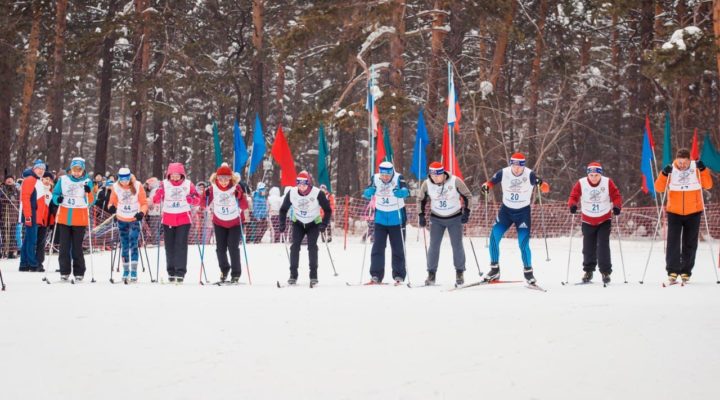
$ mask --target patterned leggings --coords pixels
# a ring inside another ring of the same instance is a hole
[[[138,239],[140,231],[140,223],[136,221],[130,222],[118,221],[118,225],[121,243],[121,253],[125,270],[127,263],[131,262],[134,270],[136,270],[139,256],[138,245]]]

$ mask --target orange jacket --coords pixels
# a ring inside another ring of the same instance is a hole
[[[669,190],[667,197],[667,212],[679,215],[689,215],[703,211],[703,207],[702,190],[686,191],[677,191]],[[702,171],[696,170],[698,174],[698,179],[703,189],[708,190],[712,188],[712,178],[708,169]],[[669,177],[660,172],[654,184],[656,192],[663,193],[668,187]]]
[[[139,211],[143,213],[143,214],[147,214],[148,208],[148,202],[146,194],[141,184],[136,185],[136,180],[134,175],[131,175],[131,179],[130,184],[135,185],[138,191],[138,195]],[[118,197],[116,191],[112,190],[109,201],[111,205],[117,208],[118,206]],[[135,221],[134,217],[130,219],[121,217],[116,214],[116,218],[120,221],[129,222]]]

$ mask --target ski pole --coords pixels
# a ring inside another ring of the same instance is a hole
[[[487,224],[488,218],[488,196],[487,192],[484,196],[484,201],[485,205],[484,209],[485,213],[485,221]],[[490,230],[485,238],[485,248],[489,248],[489,244]]]
[[[87,212],[88,220],[88,226],[90,253],[91,276],[91,283],[95,283],[96,281],[94,275],[94,264],[92,236],[92,222],[90,216],[90,205],[88,201],[88,204],[86,208]]]
[[[50,284],[50,281],[47,276],[47,270],[50,269],[50,264],[51,266],[50,260],[53,254],[54,248],[54,241],[58,224],[58,222],[57,222],[60,209],[61,205],[58,205],[58,208],[55,213],[54,224],[52,236],[50,246],[51,247],[50,252],[48,256],[48,268],[46,269],[44,277],[41,279],[44,281],[48,284]]]
[[[370,235],[370,224],[368,220],[368,226],[366,234],[366,239],[364,243],[363,250],[363,256],[362,260],[360,278],[359,283],[362,284],[362,279],[364,272],[364,268],[366,259],[367,249],[367,244],[370,240],[369,233]]]
[[[119,253],[120,241],[119,239],[116,243],[113,243],[113,246],[111,250],[110,277],[109,281],[114,284],[113,271],[114,273],[115,261],[116,257],[120,257]],[[115,223],[114,222],[111,228],[111,243],[114,242],[114,232]]]
[[[706,240],[708,244],[710,251],[712,261],[713,265],[713,270],[715,274],[716,278],[716,284],[720,284],[720,279],[718,276],[717,266],[716,261],[714,257],[714,251],[712,245],[712,238],[710,235],[708,220],[707,215],[707,211],[705,207],[704,196],[704,191],[701,187],[701,202],[703,210],[703,214],[705,222],[707,239]]]
[[[156,277],[157,277],[156,281],[159,282],[160,278],[159,274],[160,254],[160,249],[162,229],[162,213],[163,203],[161,199],[160,206],[158,224],[158,228],[157,243],[158,249],[157,254],[156,273]]]
[[[244,230],[244,225],[242,219],[242,215],[240,218],[240,230],[241,230],[240,234],[242,242],[245,261],[246,268],[248,277],[248,281],[249,285],[252,285],[251,279],[250,268],[247,254],[246,243],[245,235]],[[286,250],[287,252],[287,247]]]
[[[6,290],[6,286],[3,279],[1,269],[0,270],[0,278],[1,290],[4,291]]]
[[[325,236],[324,232],[321,231],[322,240],[324,241],[327,251],[331,264],[334,274],[334,276],[338,276],[330,250],[328,243]]]
[[[410,278],[408,269],[407,264],[407,253],[406,248],[404,227],[400,204],[398,203],[397,212],[399,217],[400,223],[399,227],[400,231],[403,249],[403,258],[404,264],[408,285],[410,285]]]
[[[658,217],[654,231],[653,237],[651,243],[643,273],[640,281],[638,283],[643,284],[649,264],[655,240],[656,240],[660,225],[661,224],[662,214],[663,213],[659,212]],[[662,199],[660,205],[661,208],[664,207],[666,196],[670,180],[669,175],[666,180],[665,190],[664,190]]]
[[[616,217],[615,215],[616,223],[616,231],[618,239],[619,250],[621,259],[621,264],[623,271],[624,283],[629,283],[627,282],[626,273],[623,253],[622,250],[622,241],[620,225],[620,218],[618,214]]]
[[[201,230],[200,237],[201,235],[202,246],[198,243],[197,247],[199,252],[200,259],[199,284],[204,285],[203,280],[202,282],[203,273],[205,273],[205,278],[206,284],[208,281],[207,276],[205,272],[204,261],[205,239],[205,223],[206,213],[208,202],[208,196],[206,196],[206,207],[202,210],[203,214],[201,220],[201,224],[200,228]]]
[[[476,253],[474,245],[470,237],[468,237],[468,240],[470,243],[477,269],[478,269],[479,276],[483,277],[483,272],[481,271]]]
[[[561,285],[565,285],[569,283],[569,273],[571,260],[572,246],[573,233],[574,233],[575,214],[572,214],[571,218],[569,238],[569,245],[568,258],[566,272],[566,276],[565,281],[561,281]]]
[[[152,271],[150,265],[150,263],[147,250],[147,242],[145,238],[143,229],[142,228],[142,223],[140,223],[140,232],[141,238],[143,242],[143,248],[145,256],[145,262],[143,262],[143,266],[146,263],[148,267],[147,270],[149,273],[151,280],[151,282],[156,282],[153,278]],[[140,255],[141,263],[143,259],[142,254],[141,253]]]
[[[544,209],[542,203],[542,191],[540,187],[540,185],[538,185],[538,195],[541,214],[541,220],[543,235],[546,251],[546,261],[550,261],[549,253],[549,249],[547,241],[547,236],[545,226],[545,220]]]

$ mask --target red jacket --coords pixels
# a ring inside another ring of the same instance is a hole
[[[614,207],[622,208],[622,198],[620,193],[613,181],[609,178],[608,186],[610,199]],[[582,186],[578,180],[572,189],[568,202],[568,206],[579,206],[580,201],[582,194]],[[612,217],[612,211],[608,211],[607,214],[600,217],[591,217],[581,213],[582,217],[581,218],[582,222],[592,225],[598,225],[608,220]],[[588,183],[593,187],[598,186],[591,184],[588,179]]]
[[[243,211],[248,209],[247,197],[239,184],[235,184],[236,191],[235,196],[239,203],[240,213],[240,219],[236,220],[230,221],[220,220],[213,212],[213,224],[217,225],[224,228],[231,228],[240,225],[240,220],[241,218],[243,224],[246,222],[245,215]],[[202,195],[201,207],[204,208],[213,202],[213,192],[212,187],[210,185]],[[220,187],[217,183],[219,189],[223,191],[223,192],[231,189],[233,185],[229,185],[225,188]]]

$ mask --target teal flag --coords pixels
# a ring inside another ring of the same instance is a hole
[[[219,168],[222,163],[222,154],[220,146],[219,131],[217,123],[214,119],[213,121],[213,138],[214,142],[215,164],[215,168]]]
[[[385,151],[385,161],[389,161],[394,163],[394,155],[391,143],[391,140],[390,135],[388,131],[387,125],[383,125],[383,135]]]
[[[663,143],[663,165],[667,165],[671,164],[673,160],[672,153],[671,133],[670,114],[667,110],[665,116],[664,138]]]
[[[716,172],[720,172],[720,155],[714,146],[711,139],[709,132],[706,132],[700,159],[701,159],[704,164],[711,169]]]
[[[332,193],[332,190],[330,182],[330,176],[328,166],[326,161],[329,151],[325,135],[324,126],[322,123],[319,128],[318,151],[317,171],[318,181],[319,186],[323,184],[327,186],[328,191]]]

